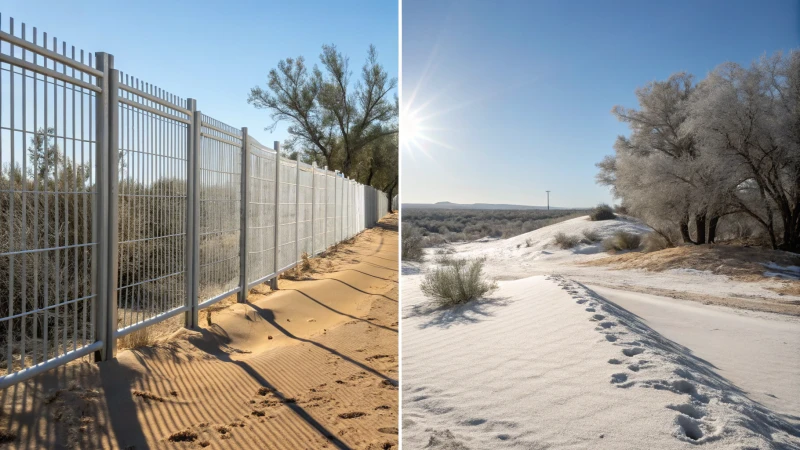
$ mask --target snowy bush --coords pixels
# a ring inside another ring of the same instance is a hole
[[[556,245],[563,249],[569,249],[575,247],[580,241],[580,237],[572,235],[567,235],[563,232],[559,232],[559,233],[555,235],[554,241]]]
[[[480,259],[453,259],[449,264],[435,269],[426,275],[420,286],[422,293],[442,306],[452,306],[465,303],[484,296],[497,289],[497,284],[487,278],[483,271],[484,260]]]
[[[606,204],[600,204],[591,211],[590,216],[590,220],[595,221],[612,220],[616,218],[612,208]]]
[[[585,239],[590,243],[598,242],[601,241],[601,237],[599,233],[598,232],[594,230],[587,229],[582,232],[582,233]]]
[[[612,236],[603,240],[602,243],[605,251],[614,251],[635,250],[640,247],[642,240],[641,235],[620,231]]]

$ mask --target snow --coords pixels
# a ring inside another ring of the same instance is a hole
[[[593,222],[579,217],[509,239],[451,245],[456,257],[485,257],[487,273],[499,280],[499,289],[489,297],[452,309],[435,309],[418,287],[426,272],[437,263],[429,255],[427,262],[402,265],[402,437],[404,448],[460,449],[469,448],[681,449],[701,444],[710,449],[771,448],[800,448],[800,354],[800,319],[711,306],[620,290],[629,286],[670,288],[717,295],[776,295],[758,283],[733,282],[727,277],[688,268],[658,273],[574,264],[603,256],[598,243],[562,250],[551,242],[558,232],[581,236],[587,228],[606,238],[618,231],[643,234],[650,230],[634,220]]]
[[[782,266],[772,262],[763,265],[767,268],[772,270],[764,272],[764,276],[770,277],[774,277],[793,280],[800,280],[800,266]]]
[[[430,310],[418,288],[422,274],[403,277],[403,442],[405,448],[557,448],[659,449],[688,448],[701,443],[712,449],[743,448],[771,448],[775,443],[789,448],[800,445],[800,427],[749,398],[688,349],[661,336],[636,316],[566,278],[538,276],[500,283],[500,289],[488,299],[476,301],[453,310]]]

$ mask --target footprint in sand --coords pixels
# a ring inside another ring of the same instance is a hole
[[[617,324],[613,322],[607,321],[605,322],[601,322],[599,325],[600,328],[607,329],[613,327],[615,327]]]
[[[585,299],[580,299],[575,302],[578,304],[583,304],[587,302],[589,300]]]
[[[616,335],[612,334],[606,334],[605,336],[606,340],[610,342],[614,342],[618,339]]]
[[[591,307],[587,307],[585,310],[585,311],[590,312],[594,312],[596,311],[595,308]]]
[[[628,376],[624,373],[616,373],[611,376],[611,383],[614,384],[618,384],[627,381]]]
[[[618,365],[622,363],[623,362],[615,358],[611,358],[613,359],[609,359],[608,362],[610,364]]]
[[[600,314],[594,314],[591,318],[590,320],[595,321],[599,321],[604,319],[605,317],[604,315]]]
[[[623,349],[622,352],[625,356],[631,357],[642,353],[646,350],[640,347],[632,347],[634,348]]]

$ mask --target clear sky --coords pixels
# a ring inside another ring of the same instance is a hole
[[[0,4],[3,31],[8,29],[8,18],[13,16],[17,25],[23,22],[85,51],[104,51],[115,55],[115,68],[179,96],[196,98],[201,112],[235,127],[248,127],[249,133],[264,144],[271,146],[274,140],[283,141],[287,136],[285,123],[279,124],[273,133],[263,129],[272,123],[266,110],[257,110],[246,102],[250,87],[266,84],[267,74],[282,58],[304,56],[309,66],[318,62],[322,44],[336,44],[339,50],[349,57],[354,78],[358,77],[370,43],[377,47],[380,59],[390,76],[398,76],[398,7],[396,1],[347,0],[275,1],[240,1],[216,2],[208,0],[186,1],[164,0],[109,1],[91,0],[3,0]]]
[[[746,64],[766,53],[800,47],[800,10],[798,1],[681,1],[659,2],[627,1],[449,1],[403,0],[401,159],[403,203],[448,201],[460,203],[480,202],[543,205],[546,201],[545,190],[551,190],[551,205],[572,207],[589,206],[612,200],[607,189],[594,184],[595,163],[611,152],[616,136],[628,130],[609,113],[614,104],[637,107],[634,90],[652,80],[664,80],[673,72],[687,71],[701,78],[725,60]],[[410,142],[408,132],[419,137]]]

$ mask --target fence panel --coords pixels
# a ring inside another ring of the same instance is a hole
[[[96,224],[100,203],[101,188],[97,185],[104,173],[103,158],[97,143],[97,123],[104,118],[97,115],[97,107],[107,93],[104,87],[107,80],[94,55],[77,49],[26,26],[16,27],[12,18],[5,29],[0,22],[0,388],[26,377],[92,352],[101,346],[93,322],[100,291],[95,261],[102,256]]]
[[[149,323],[160,320],[166,314],[173,315],[186,309],[187,237],[188,179],[189,175],[188,152],[190,125],[193,119],[187,101],[137,79],[120,73],[119,114],[119,149],[120,157],[118,187],[118,237],[117,336],[121,336]]]
[[[251,163],[251,170],[248,187],[250,191],[250,200],[247,213],[249,230],[247,247],[248,261],[248,284],[254,284],[271,278],[275,273],[275,217],[276,185],[276,152],[261,145],[251,138],[248,143],[248,147]]]
[[[303,253],[316,254],[372,225],[385,212],[385,195],[332,172],[281,158],[277,152],[248,137],[245,129],[237,129],[198,112],[195,101],[179,97],[114,69],[113,55],[85,53],[22,25],[16,28],[12,18],[5,30],[0,19],[0,389],[93,352],[98,360],[113,357],[117,338],[183,312],[188,312],[186,326],[196,326],[197,310],[225,297],[271,279],[295,265]]]
[[[336,237],[336,216],[337,204],[336,197],[336,179],[334,173],[326,170],[326,192],[327,202],[326,225],[326,248],[337,242]]]
[[[201,138],[198,157],[199,169],[199,285],[198,300],[201,305],[205,302],[213,303],[238,291],[240,274],[240,251],[242,164],[242,131],[202,114]]]
[[[313,245],[314,255],[323,251],[326,249],[325,240],[327,235],[326,230],[327,216],[327,194],[326,190],[327,184],[327,177],[325,169],[315,169],[314,178],[314,190],[313,194],[314,214],[314,230]]]
[[[299,261],[303,253],[313,254],[312,243],[313,195],[313,182],[312,166],[301,163],[298,181],[298,222],[298,253],[295,259]]]

